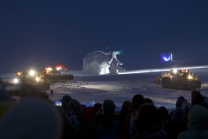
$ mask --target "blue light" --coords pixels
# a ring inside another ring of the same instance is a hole
[[[122,55],[123,54],[123,50],[117,50],[119,51],[115,51],[113,52],[117,55]]]
[[[170,61],[170,57],[166,58],[168,57],[164,57],[162,58],[166,61]]]
[[[54,102],[56,106],[61,106],[62,104],[61,100],[57,100],[55,101]]]
[[[169,52],[165,53],[161,53],[161,57],[162,61],[168,62],[166,61],[172,61],[172,53],[167,53]]]

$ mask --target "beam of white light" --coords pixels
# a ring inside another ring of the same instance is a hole
[[[187,67],[175,67],[171,68],[157,69],[152,69],[138,70],[127,71],[123,72],[119,72],[118,74],[133,74],[142,73],[153,72],[157,72],[170,71],[170,69],[195,69],[208,68],[208,65],[203,65],[205,66],[201,66]]]

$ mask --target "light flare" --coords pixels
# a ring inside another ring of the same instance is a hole
[[[12,80],[14,81],[13,82],[16,84],[20,81],[16,78]]]
[[[36,72],[34,70],[30,70],[29,73],[30,76],[34,76]]]

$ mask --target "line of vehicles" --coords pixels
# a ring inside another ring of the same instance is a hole
[[[15,83],[29,82],[33,82],[35,81],[39,83],[44,82],[52,83],[59,82],[64,82],[68,80],[72,80],[73,79],[73,75],[70,74],[68,70],[64,65],[60,64],[54,64],[56,65],[51,65],[46,67],[41,71],[39,71],[32,69],[28,71],[23,72],[21,71],[16,72],[15,75],[15,79],[12,81]]]
[[[69,80],[73,80],[75,78],[74,77],[63,64],[53,64],[55,65],[50,65],[44,68],[42,69],[44,70],[39,71],[32,69],[28,71],[19,71],[15,73],[14,78],[11,82],[9,82],[10,85],[7,90],[10,94],[11,95],[19,95],[17,90],[21,90],[21,93],[28,89],[24,89],[22,90],[19,88],[23,88],[28,85],[29,85],[37,89],[41,92],[45,92],[50,89],[50,84],[60,82],[64,83],[65,82]],[[198,81],[198,76],[194,77],[192,71],[191,73],[189,69],[170,69],[170,72],[161,74],[161,77],[157,76],[156,78],[156,82],[162,85],[163,88],[175,89],[190,90],[195,90],[199,88],[201,88],[201,83],[202,82]]]
[[[21,88],[22,86],[29,85],[42,92],[47,92],[45,91],[50,90],[50,84],[58,82],[65,82],[69,80],[73,80],[74,78],[74,77],[63,64],[53,64],[55,65],[50,65],[44,68],[42,69],[44,70],[39,71],[32,69],[28,71],[19,71],[15,73],[14,78],[10,83],[11,84],[15,85],[15,87],[19,87]],[[17,91],[12,91],[15,90],[19,90],[17,89],[11,89],[11,91],[7,91],[12,95],[17,95]]]
[[[35,87],[44,92],[47,90],[50,90],[50,84],[58,82],[65,82],[68,80],[74,80],[74,75],[70,74],[68,70],[64,65],[60,64],[56,64],[54,65],[50,65],[46,67],[41,71],[29,70],[31,71],[21,72],[19,71],[15,73],[15,77],[13,81],[14,84],[22,84],[26,83],[31,85]],[[191,90],[195,90],[199,88],[201,88],[201,83],[202,82],[198,81],[198,76],[194,77],[192,71],[191,73],[189,69],[170,69],[170,72],[161,74],[161,77],[157,76],[156,79],[157,83],[161,83],[162,87],[165,88],[174,89]]]

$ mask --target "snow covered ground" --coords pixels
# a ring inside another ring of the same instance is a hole
[[[58,83],[52,84],[50,88],[55,91],[52,97],[48,91],[48,94],[52,100],[59,100],[63,95],[68,94],[73,98],[77,99],[78,101],[87,105],[92,105],[97,102],[102,103],[106,99],[112,99],[116,103],[119,108],[125,100],[131,101],[132,97],[137,93],[141,94],[145,97],[153,100],[156,106],[164,106],[169,109],[175,108],[176,99],[182,95],[190,102],[191,98],[191,90],[183,90],[165,89],[161,87],[161,84],[157,83],[155,78],[158,74],[160,76],[162,72],[150,72],[134,74],[110,75],[99,75],[87,76],[81,75],[81,71],[77,71],[73,73],[75,78],[73,80],[66,83]],[[202,83],[202,88],[198,89],[203,95],[208,96],[207,91],[208,93],[208,68],[202,69],[194,69],[190,70],[194,73],[194,76],[198,74],[199,79]]]
[[[89,76],[83,75],[82,76],[81,71],[73,71],[72,73],[74,76],[74,80],[69,81],[65,83],[56,83],[51,85],[49,88],[55,92],[52,96],[48,90],[47,93],[52,101],[59,100],[63,97],[62,96],[67,94],[71,96],[72,98],[76,99],[83,104],[86,104],[87,106],[92,105],[95,103],[102,103],[106,99],[110,99],[114,101],[117,105],[117,109],[119,109],[124,101],[127,100],[131,101],[132,97],[136,94],[142,94],[146,98],[152,99],[157,107],[161,106],[165,106],[166,108],[171,109],[175,108],[176,99],[180,96],[184,96],[190,103],[191,97],[191,90],[182,90],[166,89],[162,88],[160,84],[157,83],[155,79],[158,74],[160,76],[163,71],[139,73],[130,74],[110,75],[93,75]],[[195,75],[193,76],[198,75],[199,79],[202,83],[202,88],[198,89],[204,96],[208,96],[208,68],[203,68],[201,69],[193,69],[189,70]],[[1,74],[0,77],[5,79],[11,77],[11,74]]]

